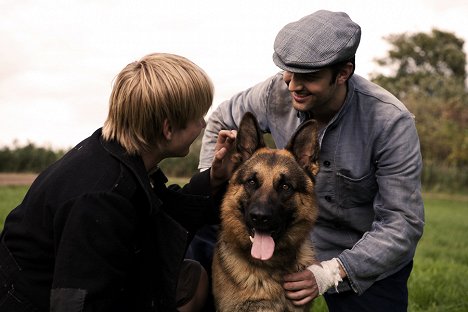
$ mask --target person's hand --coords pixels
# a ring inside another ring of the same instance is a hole
[[[318,297],[319,293],[318,287],[314,276],[311,271],[306,269],[306,270],[296,273],[289,274],[284,276],[284,280],[283,287],[285,291],[286,298],[290,299],[294,305],[302,306],[307,304],[317,297]]]
[[[285,290],[286,297],[292,301],[296,305],[303,305],[309,303],[310,301],[323,294],[331,287],[337,288],[339,283],[343,281],[347,274],[337,257],[327,261],[317,262],[310,266],[305,270],[301,272],[285,275],[283,287]]]
[[[220,185],[227,181],[231,177],[233,169],[233,164],[229,156],[231,154],[230,152],[234,146],[235,141],[237,133],[237,130],[221,130],[218,135],[218,137],[215,148],[215,152],[212,164],[210,173],[211,177],[211,187],[216,190]]]

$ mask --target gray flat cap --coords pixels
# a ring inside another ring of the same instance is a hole
[[[349,60],[354,56],[359,45],[361,34],[361,30],[360,26],[352,21],[346,13],[320,10],[297,21],[290,23],[283,27],[277,35],[274,44],[273,62],[282,69],[287,71],[299,73],[308,73],[316,71],[324,67],[343,61]]]

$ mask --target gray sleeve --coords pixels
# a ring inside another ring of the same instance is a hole
[[[257,116],[262,131],[269,132],[268,115],[267,117],[269,95],[273,84],[279,79],[276,75],[242,92],[238,93],[228,100],[220,104],[209,117],[204,133],[200,155],[200,159],[198,168],[202,170],[210,167],[214,154],[214,150],[218,135],[220,130],[237,130],[242,117],[246,112],[250,112]]]

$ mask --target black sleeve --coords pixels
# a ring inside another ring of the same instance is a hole
[[[209,224],[219,224],[219,212],[221,203],[225,188],[218,190],[215,195],[211,193],[210,180],[210,170],[208,169],[193,176],[188,184],[181,188],[177,186],[170,185],[167,189],[167,193],[163,195],[164,208],[166,212],[188,230],[192,235],[198,229],[204,225]]]

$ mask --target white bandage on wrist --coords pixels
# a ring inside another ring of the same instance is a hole
[[[340,274],[340,265],[337,258],[332,259],[327,261],[322,261],[319,266],[315,264],[308,267],[307,269],[313,273],[316,280],[320,296],[323,295],[330,287],[335,286],[335,289],[337,290],[338,283],[342,281]]]

